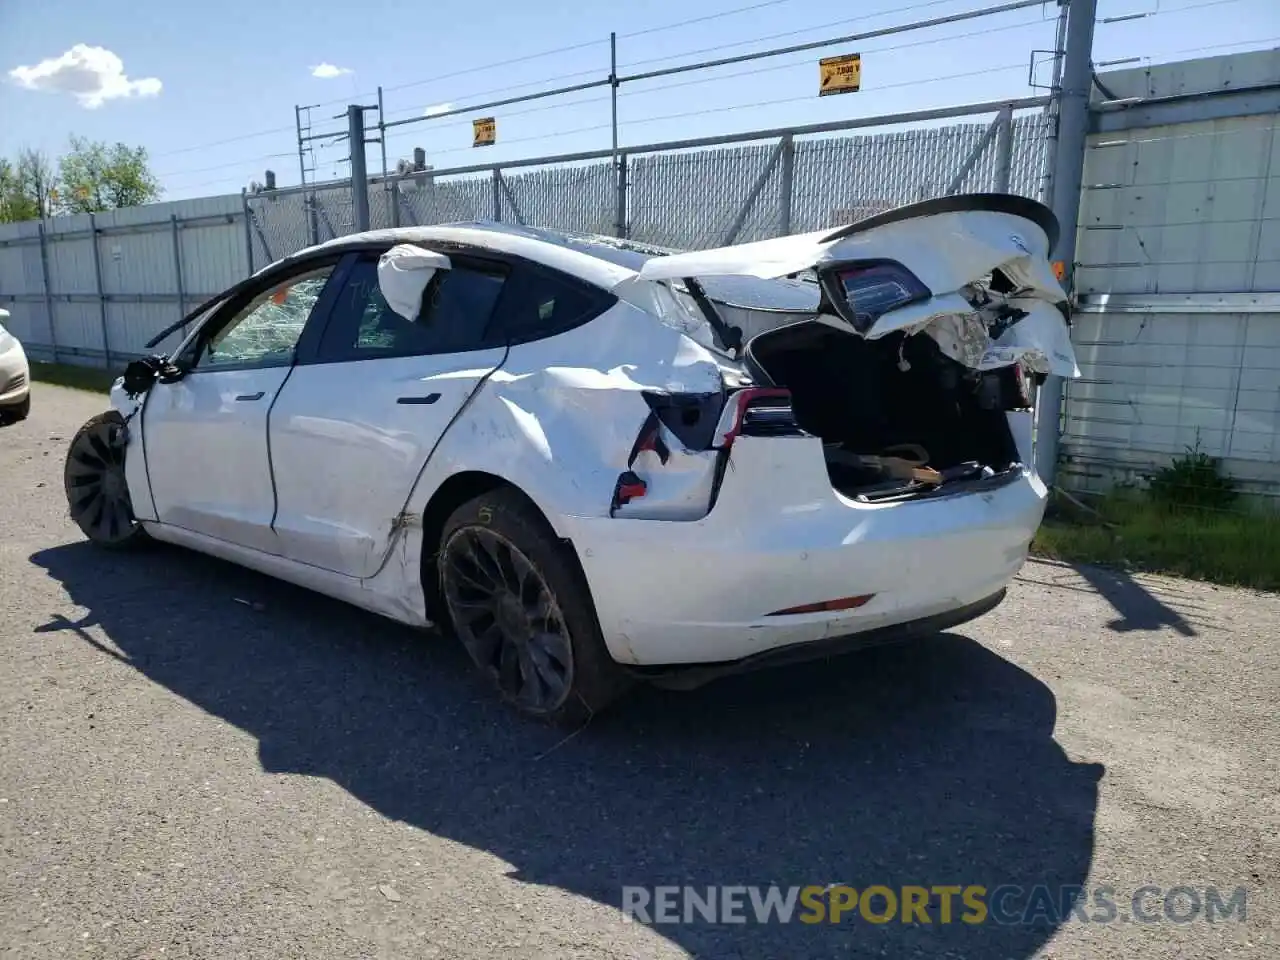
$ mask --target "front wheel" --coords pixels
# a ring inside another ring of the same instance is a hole
[[[539,513],[513,489],[497,489],[459,506],[444,525],[438,556],[439,583],[452,626],[470,656],[501,696],[527,716],[564,725],[580,724],[616,698],[627,686],[627,674],[610,658],[603,640],[588,586],[569,546],[559,540]]]
[[[80,428],[70,444],[64,469],[64,482],[70,515],[91,542],[104,547],[120,549],[135,546],[146,539],[146,534],[134,515],[125,475],[125,421],[117,411],[108,411],[91,419]]]

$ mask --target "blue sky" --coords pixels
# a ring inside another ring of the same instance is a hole
[[[94,0],[0,0],[0,155],[31,145],[56,157],[72,134],[147,147],[168,199],[232,193],[272,167],[281,186],[298,182],[293,105],[322,104],[311,111],[315,131],[339,131],[347,101],[374,102],[376,86],[383,85],[387,120],[415,117],[440,104],[462,107],[509,95],[605,78],[608,72],[608,33],[617,30],[620,74],[848,34],[985,6],[981,0],[871,0],[863,5],[822,0],[635,0],[624,7],[553,0],[439,5],[378,0],[317,0],[273,7],[258,0],[176,4],[169,0],[134,0],[123,6]],[[958,24],[623,86],[618,100],[623,145],[881,114],[1029,94],[1026,69],[1032,50],[1052,48],[1056,6],[1050,3]],[[1153,11],[1144,19],[1097,25],[1094,62],[1136,57],[1167,61],[1280,45],[1280,1],[1269,0],[1099,0],[1100,19]],[[422,145],[437,168],[609,147],[608,87],[496,110],[498,145],[472,148],[470,115],[406,125],[387,132],[390,164]],[[863,91],[836,97],[817,97],[817,58],[855,50],[863,54]],[[318,179],[343,175],[346,144],[317,149]],[[368,152],[370,171],[381,167],[376,144]]]

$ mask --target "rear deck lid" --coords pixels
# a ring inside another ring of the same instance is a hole
[[[877,338],[899,330],[932,335],[944,352],[969,366],[985,369],[1021,362],[1037,372],[1079,376],[1067,326],[1066,296],[1047,258],[1058,237],[1058,224],[1051,210],[1034,200],[1006,194],[971,194],[936,199],[898,208],[844,227],[728,247],[652,258],[640,269],[639,278],[657,281],[709,276],[748,276],[771,280],[813,269],[822,287],[820,319],[862,337]]]

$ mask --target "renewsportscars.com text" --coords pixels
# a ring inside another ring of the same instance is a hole
[[[984,924],[1140,923],[1245,922],[1247,915],[1247,891],[1242,887],[1231,888],[1145,885],[1128,891],[1111,886],[1088,888],[1076,885],[997,886],[969,885],[900,886],[874,885],[861,888],[839,884],[823,886],[623,886],[621,907],[625,920],[649,924],[714,923],[821,923]]]

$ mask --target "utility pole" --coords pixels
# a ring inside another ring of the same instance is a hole
[[[1074,262],[1089,118],[1089,103],[1092,87],[1092,47],[1096,14],[1096,0],[1070,0],[1063,60],[1060,101],[1057,113],[1057,134],[1053,173],[1051,206],[1060,224],[1060,238],[1050,257],[1064,265],[1063,284],[1070,297],[1074,298]],[[1047,484],[1053,484],[1058,460],[1063,386],[1062,378],[1050,375],[1039,389],[1036,412],[1036,443],[1035,458],[1037,471]]]
[[[296,106],[295,112],[300,170],[300,184],[304,189],[307,185],[309,172],[314,177],[314,152],[310,145],[311,139],[311,106]],[[302,200],[307,213],[310,241],[313,245],[319,242],[316,200],[314,193],[303,192]],[[308,154],[311,156],[312,162],[309,168],[307,161]],[[306,122],[304,128],[303,117],[304,109],[306,113]]]
[[[356,233],[370,230],[370,217],[365,149],[364,111],[366,108],[357,104],[350,104],[347,109],[353,220],[353,225]]]

